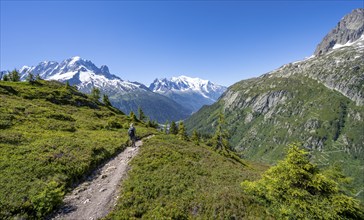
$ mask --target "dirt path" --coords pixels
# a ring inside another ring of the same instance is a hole
[[[116,204],[119,192],[121,181],[125,178],[129,168],[128,163],[138,152],[139,148],[142,144],[142,140],[136,142],[136,147],[128,147],[122,152],[93,173],[88,179],[73,190],[73,191],[66,195],[63,201],[64,205],[57,213],[53,219],[91,220],[95,220],[106,216]]]

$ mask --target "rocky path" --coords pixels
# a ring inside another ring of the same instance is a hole
[[[94,172],[88,179],[73,190],[73,191],[66,195],[63,201],[64,203],[63,207],[58,211],[53,219],[94,220],[104,217],[109,213],[116,204],[119,192],[121,182],[125,178],[129,168],[128,163],[138,152],[139,148],[142,144],[142,140],[136,142],[136,147],[128,147],[122,152],[103,166]]]

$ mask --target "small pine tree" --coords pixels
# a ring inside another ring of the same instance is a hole
[[[169,133],[172,134],[176,135],[178,133],[178,129],[176,123],[173,121],[172,120],[170,127]]]
[[[137,118],[134,112],[132,110],[129,115],[129,116],[132,121],[137,121]]]
[[[26,79],[26,81],[30,83],[31,84],[33,84],[35,82],[35,78],[33,74],[31,73],[29,73]]]
[[[215,133],[212,139],[212,144],[215,149],[219,151],[224,150],[224,151],[229,149],[228,133],[227,132],[224,128],[225,123],[224,116],[222,112],[220,112],[218,122]]]
[[[10,81],[8,73],[7,75],[6,73],[3,77],[3,81]]]
[[[196,145],[199,145],[199,136],[196,130],[197,129],[194,129],[192,134],[191,139]]]
[[[100,98],[100,93],[101,93],[99,88],[93,87],[91,91],[91,96],[94,100],[98,101]]]
[[[269,212],[278,219],[364,219],[363,211],[360,208],[360,202],[351,197],[344,195],[339,189],[338,183],[328,175],[320,171],[320,169],[309,161],[308,153],[300,149],[295,145],[291,146],[285,159],[269,169],[263,174],[262,179],[254,182],[244,181],[241,185],[246,192],[254,196],[259,200],[267,204]]]
[[[9,77],[10,81],[15,82],[21,81],[20,80],[20,76],[19,72],[15,69],[13,71],[9,73]]]
[[[70,89],[71,88],[68,80],[67,80],[65,84],[65,88],[68,89]]]
[[[109,97],[105,94],[103,94],[103,98],[102,101],[105,105],[109,107],[112,106],[111,101],[110,103]]]
[[[167,134],[168,134],[168,126],[169,124],[168,119],[165,123],[164,128],[164,133]]]
[[[138,118],[140,121],[144,121],[146,118],[146,117],[142,109],[140,108],[142,107],[138,107]]]
[[[178,133],[177,135],[179,139],[184,140],[188,140],[188,138],[184,125],[185,124],[181,121],[179,124],[178,129]]]
[[[36,78],[36,81],[38,81],[42,80],[41,76],[38,74],[37,74],[35,78]]]
[[[147,123],[147,127],[152,127],[153,125],[152,126],[152,122],[148,117]]]

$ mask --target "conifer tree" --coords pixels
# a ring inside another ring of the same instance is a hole
[[[199,136],[196,130],[197,129],[194,129],[192,134],[191,139],[196,145],[199,145]]]
[[[3,77],[3,81],[10,81],[8,73],[7,75],[6,73]]]
[[[176,123],[173,121],[172,120],[170,127],[169,133],[172,134],[176,135],[178,133],[178,129]]]
[[[177,135],[179,139],[184,140],[188,140],[188,138],[184,125],[185,124],[181,121],[179,124],[178,129],[178,133]]]
[[[229,147],[228,134],[224,127],[225,123],[224,116],[222,112],[220,112],[218,121],[215,133],[212,139],[212,143],[214,148],[219,151],[222,150],[227,150],[231,147]]]
[[[65,84],[66,89],[69,89],[70,87],[69,81],[67,80]]]
[[[137,121],[137,118],[134,112],[132,110],[129,115],[129,117],[130,117],[132,121]]]
[[[103,94],[103,98],[102,101],[105,105],[109,107],[110,106],[112,106],[111,101],[110,103],[109,97],[105,94]]]
[[[10,81],[15,82],[21,81],[20,80],[20,76],[19,72],[15,69],[9,73],[9,77]]]
[[[361,210],[359,201],[351,197],[344,195],[339,189],[338,183],[327,175],[320,171],[318,167],[310,162],[308,157],[308,153],[294,145],[289,150],[286,158],[266,171],[261,179],[255,182],[245,181],[241,184],[245,191],[253,195],[262,202],[264,202],[269,205],[269,212],[278,219],[364,219],[363,211]]]
[[[38,81],[42,80],[41,76],[38,74],[36,76],[36,81]]]
[[[31,84],[33,84],[35,82],[35,78],[33,74],[31,73],[29,73],[26,79],[26,81],[30,83]]]
[[[148,118],[147,123],[147,127],[152,127],[153,125],[152,124],[152,120],[151,122],[150,118]]]
[[[164,133],[167,134],[168,134],[168,127],[169,123],[167,119],[164,126]]]
[[[144,121],[146,117],[143,111],[139,105],[138,110],[138,118],[140,121]]]
[[[91,91],[91,96],[94,100],[98,101],[100,98],[100,93],[101,93],[99,88],[93,87]]]

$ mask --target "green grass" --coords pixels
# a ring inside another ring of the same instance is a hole
[[[144,142],[139,154],[133,159],[127,180],[123,183],[121,195],[116,208],[106,219],[134,219],[138,218],[147,219],[259,219],[270,218],[265,213],[264,208],[252,200],[250,196],[245,195],[239,184],[245,180],[255,180],[266,167],[258,164],[250,164],[246,166],[231,159],[222,156],[203,144],[199,146],[195,145],[191,142],[177,140],[174,135],[158,135]]]
[[[40,218],[51,212],[60,202],[65,192],[81,180],[92,170],[106,160],[125,148],[128,140],[127,131],[131,119],[118,110],[111,107],[107,107],[72,88],[56,82],[49,82],[41,81],[33,85],[21,82],[6,82],[0,81],[0,168],[1,172],[0,183],[0,219],[5,219],[17,216],[19,217]],[[143,123],[136,123],[138,137],[154,133],[154,129],[147,128]]]

